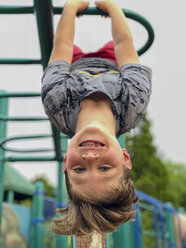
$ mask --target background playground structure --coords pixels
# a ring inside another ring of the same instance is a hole
[[[62,135],[51,125],[52,133],[9,137],[6,136],[7,126],[7,122],[20,122],[22,126],[24,122],[33,122],[36,124],[42,122],[49,122],[46,117],[31,116],[23,117],[11,117],[8,113],[8,109],[9,99],[15,98],[18,99],[28,98],[32,99],[37,98],[41,95],[36,92],[12,92],[0,91],[0,137],[1,141],[0,158],[0,164],[1,168],[0,173],[0,195],[1,193],[0,218],[1,218],[3,195],[3,184],[4,162],[13,162],[38,161],[42,162],[49,161],[56,161],[58,164],[58,184],[56,200],[45,198],[42,184],[37,184],[33,199],[33,206],[31,216],[31,223],[30,227],[31,237],[29,241],[29,247],[37,248],[46,247],[67,247],[67,245],[75,247],[75,238],[72,236],[71,243],[67,237],[52,234],[50,231],[48,221],[53,216],[55,207],[63,207],[67,200],[62,175],[62,159],[66,150],[69,137]],[[140,197],[140,202],[136,208],[137,212],[135,221],[127,223],[121,226],[116,233],[107,235],[107,247],[145,248],[162,247],[178,247],[185,248],[183,233],[185,233],[183,221],[184,217],[180,217],[177,211],[168,204],[165,204],[146,195],[141,192],[137,192]],[[37,0],[34,7],[21,7],[15,8],[10,6],[8,7],[0,8],[0,13],[25,13],[36,13],[41,49],[41,59],[0,59],[0,64],[42,64],[43,69],[46,67],[52,46],[52,37],[53,33],[52,20],[52,9],[49,0],[44,1]],[[15,148],[10,148],[7,144],[13,141],[25,140],[26,141],[31,140],[34,142],[42,139],[51,139],[52,148],[21,149]],[[142,54],[149,48],[153,41],[153,30],[150,25],[145,19],[133,12],[125,10],[126,15],[138,21],[141,20],[142,24],[146,26],[149,35],[149,39],[143,47],[139,49],[138,53]],[[90,8],[83,13],[85,14],[101,14],[94,8]],[[53,7],[53,14],[60,14],[61,8]],[[124,145],[124,138],[120,136],[120,143],[123,148]],[[172,219],[175,218],[175,226]],[[15,152],[19,156],[14,156]],[[176,229],[174,232],[174,225]]]

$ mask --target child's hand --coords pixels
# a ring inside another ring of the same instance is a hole
[[[109,13],[109,10],[112,8],[116,8],[114,7],[118,6],[114,1],[110,0],[98,0],[100,1],[95,1],[95,5],[101,10],[104,12],[105,12]]]
[[[65,3],[64,7],[70,7],[70,9],[75,11],[76,13],[80,12],[84,10],[88,7],[89,3],[88,1],[80,0],[67,0]]]

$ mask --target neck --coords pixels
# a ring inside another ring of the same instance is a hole
[[[81,104],[80,111],[78,117],[76,129],[76,133],[80,131],[86,127],[92,125],[90,126],[95,126],[99,127],[104,130],[113,135],[116,136],[115,129],[115,122],[114,117],[112,111],[110,99],[105,95],[101,93],[95,93],[84,99]]]

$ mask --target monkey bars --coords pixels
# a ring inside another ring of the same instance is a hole
[[[64,201],[62,191],[62,160],[67,147],[68,137],[59,133],[59,131],[51,124],[52,134],[42,134],[28,135],[24,136],[22,135],[11,137],[7,137],[6,133],[7,123],[12,121],[21,122],[33,122],[48,121],[48,118],[35,116],[25,117],[14,117],[8,115],[8,100],[11,98],[27,98],[40,97],[40,93],[32,92],[20,92],[12,93],[4,91],[0,91],[0,226],[1,224],[3,193],[3,188],[4,162],[7,161],[13,162],[22,161],[58,161],[58,179],[57,204],[58,208]],[[0,58],[0,64],[5,64],[9,65],[12,64],[19,65],[40,64],[45,69],[47,65],[51,51],[53,42],[53,15],[62,13],[63,7],[54,7],[50,0],[34,0],[34,6],[0,6],[0,14],[35,14],[37,22],[38,33],[41,53],[41,59],[33,58],[29,59],[25,58]],[[132,11],[123,8],[123,11],[127,17],[136,21],[143,25],[147,31],[148,35],[148,38],[144,45],[137,51],[140,56],[147,51],[153,43],[154,37],[154,32],[150,23],[142,16]],[[7,144],[12,141],[44,139],[50,137],[53,141],[53,148],[51,149],[46,148],[32,149],[20,149],[10,148]],[[99,15],[106,14],[95,7],[89,7],[80,14],[86,15]],[[66,247],[66,241],[59,236],[57,236],[56,243],[56,247]],[[19,156],[6,156],[6,152],[18,153],[22,155]],[[124,146],[124,139],[123,137],[119,139],[121,146]],[[35,156],[36,153],[46,153],[47,155],[39,155]],[[55,155],[48,155],[51,151]],[[33,155],[27,155],[31,153]]]

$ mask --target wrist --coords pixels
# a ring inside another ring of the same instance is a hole
[[[122,12],[122,11],[119,5],[113,2],[111,3],[113,4],[109,4],[108,8],[108,12],[110,16],[113,14],[120,12]]]
[[[64,6],[63,13],[64,11],[67,12],[72,16],[76,16],[77,12],[78,11],[76,6],[75,6],[71,3],[66,2]]]

